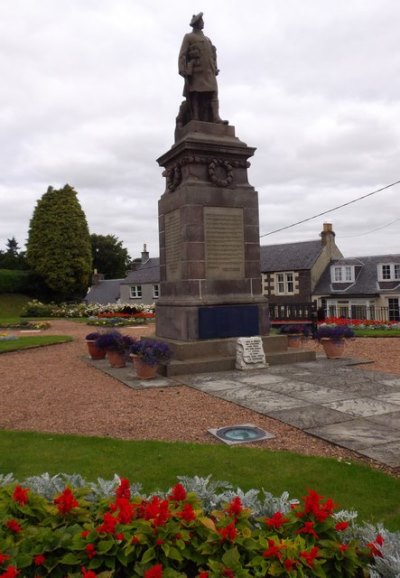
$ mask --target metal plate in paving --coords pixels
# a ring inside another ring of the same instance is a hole
[[[270,439],[274,438],[275,435],[260,428],[252,424],[240,424],[242,425],[225,426],[227,427],[209,429],[208,432],[215,436],[221,441],[229,445],[232,445],[244,443],[248,443]]]

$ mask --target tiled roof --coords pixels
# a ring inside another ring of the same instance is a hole
[[[123,280],[121,279],[113,279],[111,280],[102,280],[97,283],[98,284],[91,286],[84,300],[87,303],[99,303],[101,304],[116,303],[120,296],[120,285]]]
[[[160,273],[159,258],[150,258],[147,262],[142,265],[136,270],[130,271],[125,279],[120,283],[123,285],[140,284],[151,283],[155,283],[155,284],[160,282]]]
[[[262,246],[261,247],[261,272],[269,272],[311,269],[317,259],[323,250],[323,246],[320,240],[311,241]]]
[[[344,295],[376,295],[386,291],[400,290],[400,281],[378,281],[378,264],[400,263],[400,255],[381,255],[379,256],[371,256],[342,259],[331,262],[322,275],[313,292],[317,295],[327,295],[331,294]],[[335,266],[355,265],[356,281],[350,284],[346,283],[336,283],[332,284],[330,271],[331,267]]]

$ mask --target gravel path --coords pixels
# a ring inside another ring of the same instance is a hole
[[[3,401],[0,405],[0,428],[8,430],[22,430],[98,436],[122,439],[133,439],[172,440],[205,443],[220,443],[206,431],[211,428],[243,423],[252,423],[275,434],[274,439],[250,445],[265,449],[286,450],[307,455],[331,456],[341,460],[355,459],[387,471],[391,470],[349,451],[308,435],[292,427],[226,401],[218,399],[186,386],[134,390],[87,364],[83,359],[87,355],[84,337],[90,330],[87,325],[65,320],[54,320],[47,334],[65,334],[74,336],[74,342],[0,355],[0,381]],[[348,354],[353,357],[380,360],[364,368],[400,374],[400,339],[358,339],[348,345]],[[154,325],[143,328],[124,328],[123,332],[138,336],[153,333]]]

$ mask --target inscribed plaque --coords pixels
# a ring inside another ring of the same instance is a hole
[[[175,281],[181,279],[182,246],[180,210],[178,209],[169,213],[165,214],[165,243],[166,265],[166,275],[167,281]]]
[[[204,207],[204,214],[205,249],[206,259],[206,277],[209,279],[221,280],[232,279],[240,279],[244,278],[244,235],[243,212],[243,208],[208,207]]]
[[[267,367],[262,339],[259,335],[252,337],[242,337],[237,340],[236,357],[236,369],[254,369]]]

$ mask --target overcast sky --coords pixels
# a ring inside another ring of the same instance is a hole
[[[236,136],[256,149],[248,179],[259,193],[261,235],[344,204],[400,179],[400,0],[239,0],[0,0],[0,249],[4,249],[7,239],[13,236],[24,247],[34,206],[50,185],[57,189],[68,183],[76,189],[92,234],[115,234],[135,258],[146,242],[152,256],[158,256],[157,201],[164,190],[164,180],[155,159],[172,147],[176,113],[181,99],[183,81],[177,72],[177,58],[183,35],[191,30],[189,24],[192,14],[204,11],[205,32],[218,50],[220,112],[236,129]],[[261,237],[262,245],[316,239],[325,221],[333,223],[337,243],[345,256],[400,253],[400,184],[351,205],[279,233]]]

